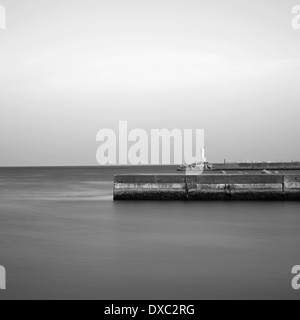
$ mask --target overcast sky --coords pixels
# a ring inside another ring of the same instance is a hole
[[[96,133],[103,128],[116,128],[120,120],[128,120],[130,128],[183,128],[205,128],[208,161],[237,160],[300,160],[299,140],[300,136],[299,118],[300,90],[300,32],[291,27],[292,7],[300,2],[296,0],[142,0],[0,0],[7,13],[7,29],[0,32],[0,166],[19,165],[96,165]]]

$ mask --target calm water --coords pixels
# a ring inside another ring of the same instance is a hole
[[[0,169],[0,265],[5,265],[7,272],[7,291],[0,291],[0,299],[13,298],[68,299],[72,298],[107,299],[172,299],[251,298],[300,299],[300,293],[291,289],[291,268],[300,263],[300,202],[199,202],[195,203],[173,202],[112,202],[113,173],[160,172],[161,168],[104,168],[46,168],[41,169]]]

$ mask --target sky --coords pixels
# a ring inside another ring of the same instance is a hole
[[[158,129],[205,129],[206,158],[211,162],[227,160],[282,161],[300,160],[299,140],[300,136],[299,117],[300,89],[300,31],[292,28],[292,9],[300,0],[255,0],[249,1],[231,0],[91,0],[0,0],[0,4],[6,8],[6,30],[0,30],[0,166],[97,165],[96,152],[99,145],[96,141],[97,131],[106,128],[117,129],[119,121],[128,121],[129,128]]]

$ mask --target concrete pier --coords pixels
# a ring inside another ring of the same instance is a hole
[[[184,201],[203,200],[300,200],[300,175],[280,175],[282,174],[272,175],[209,175],[207,174],[195,176],[175,175],[166,175],[140,174],[138,175],[116,175],[114,182],[114,200],[180,200]]]
[[[300,162],[259,162],[237,163],[225,162],[223,163],[212,163],[212,169],[209,170],[211,171],[232,170],[264,170],[262,169],[271,170],[300,170]]]
[[[186,175],[148,175],[119,175],[115,176],[114,185],[114,200],[185,200],[187,192]]]

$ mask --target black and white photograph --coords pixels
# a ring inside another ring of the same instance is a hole
[[[157,316],[200,317],[199,300],[300,300],[300,0],[0,0],[0,300],[96,300],[102,303],[98,313],[105,318],[153,318]]]

